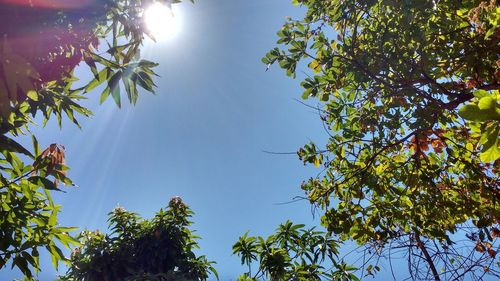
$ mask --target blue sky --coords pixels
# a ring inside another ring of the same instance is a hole
[[[67,193],[55,194],[55,201],[64,206],[59,220],[62,225],[93,229],[107,230],[106,214],[118,205],[149,218],[174,196],[180,196],[195,212],[193,227],[202,238],[200,252],[216,261],[221,280],[235,280],[237,275],[244,272],[237,257],[231,255],[231,245],[249,229],[253,235],[270,235],[280,222],[291,219],[298,223],[317,224],[318,218],[313,218],[309,204],[305,201],[293,204],[277,205],[301,194],[300,182],[316,173],[315,169],[304,167],[295,155],[269,155],[261,151],[295,151],[311,139],[324,140],[325,136],[320,122],[315,113],[294,99],[300,98],[299,80],[289,79],[277,66],[266,72],[266,66],[260,61],[267,51],[275,46],[276,33],[288,16],[299,16],[302,11],[287,0],[217,0],[205,1],[201,0],[194,4],[180,4],[178,14],[182,19],[182,30],[176,37],[160,44],[147,43],[143,49],[143,56],[159,63],[156,95],[142,93],[136,106],[125,105],[119,110],[111,99],[98,106],[99,92],[91,93],[85,104],[94,111],[94,116],[86,120],[81,117],[82,131],[66,121],[59,130],[55,122],[34,130],[42,146],[56,143],[65,144],[71,179],[80,187],[66,189]],[[39,280],[52,280],[56,273],[46,259]],[[2,270],[3,280],[11,279],[20,274]],[[78,69],[82,80],[90,79],[87,69]]]

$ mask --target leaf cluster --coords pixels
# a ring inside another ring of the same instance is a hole
[[[233,246],[233,253],[241,257],[241,264],[248,266],[248,271],[239,277],[239,281],[265,280],[358,280],[354,273],[357,269],[338,259],[338,242],[330,235],[314,228],[306,229],[304,224],[294,224],[290,220],[280,225],[274,234],[266,238],[249,236],[247,231]],[[256,270],[252,275],[252,269]]]
[[[0,267],[4,267],[10,260],[12,267],[18,267],[27,279],[32,278],[34,273],[41,270],[39,260],[39,249],[44,247],[50,254],[53,265],[57,268],[59,261],[67,261],[61,249],[61,245],[68,248],[79,243],[69,233],[77,228],[59,226],[57,222],[57,215],[62,207],[53,202],[50,191],[61,191],[58,187],[58,182],[62,182],[67,185],[73,185],[70,179],[66,177],[66,169],[63,148],[58,148],[55,144],[41,152],[34,136],[33,141],[35,155],[33,155],[18,143],[6,136],[2,136],[1,166],[0,183]],[[30,159],[33,159],[33,164],[27,166],[18,155],[20,152]]]
[[[411,1],[343,1],[293,0],[294,4],[303,6],[306,12],[303,18],[288,20],[277,34],[279,47],[270,50],[262,60],[267,65],[277,64],[294,78],[298,69],[306,66],[309,70],[302,82],[304,99],[316,98],[323,104],[315,108],[323,121],[328,141],[323,149],[311,143],[298,150],[300,160],[322,168],[321,174],[303,182],[302,187],[311,203],[323,210],[322,224],[343,240],[352,239],[361,244],[386,243],[408,234],[426,237],[448,246],[454,243],[450,237],[466,222],[473,222],[476,233],[489,232],[497,228],[500,221],[499,163],[498,101],[497,97],[500,86],[500,63],[498,59],[500,36],[498,21],[499,9],[495,1],[433,1],[429,0]],[[428,268],[432,269],[431,261],[427,259]]]
[[[179,197],[174,197],[165,210],[160,209],[151,220],[141,219],[137,214],[127,211],[120,207],[113,210],[109,215],[109,226],[111,231],[109,235],[98,231],[84,231],[78,236],[82,246],[72,250],[70,268],[62,280],[206,280],[212,272],[217,278],[217,273],[213,266],[214,262],[210,261],[204,256],[196,256],[194,250],[199,248],[196,241],[198,237],[189,229],[192,212]]]
[[[68,232],[75,229],[58,226],[57,215],[61,208],[52,201],[51,192],[61,190],[57,184],[74,185],[65,173],[68,169],[64,160],[64,147],[53,144],[41,153],[36,137],[29,131],[31,126],[36,125],[33,119],[41,117],[44,125],[54,117],[62,127],[62,120],[66,118],[79,127],[77,116],[89,117],[92,113],[80,103],[89,94],[102,84],[101,103],[110,95],[119,107],[121,103],[120,87],[123,87],[129,101],[135,105],[140,88],[153,93],[155,86],[153,79],[155,75],[152,69],[158,64],[140,58],[140,48],[147,35],[141,13],[152,1],[100,0],[96,1],[5,1],[0,4],[0,212],[0,269],[7,265],[19,268],[28,279],[40,270],[39,249],[47,249],[56,268],[60,261],[67,261],[61,249],[62,245],[67,247],[78,242]],[[78,78],[74,74],[74,68],[83,61],[94,75],[93,79],[79,87],[74,86]],[[34,148],[27,148],[15,140],[24,135],[32,135]]]

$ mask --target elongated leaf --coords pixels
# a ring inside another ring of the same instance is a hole
[[[110,69],[108,68],[104,68],[104,69],[100,71],[94,79],[86,85],[84,89],[86,91],[84,92],[89,92],[100,85],[105,81],[106,81],[110,73]]]
[[[49,190],[54,190],[61,191],[55,184],[55,183],[48,179],[43,177],[37,176],[33,176],[27,179],[32,183],[42,187]]]
[[[108,86],[111,90],[111,93],[114,100],[118,107],[121,107],[120,93],[120,89],[119,82],[121,80],[122,76],[122,71],[118,71],[111,77],[109,81]]]
[[[33,158],[34,158],[33,154],[18,143],[12,139],[4,135],[0,135],[0,150],[5,150],[11,152],[15,152],[24,154]]]
[[[108,87],[106,87],[104,91],[101,94],[100,98],[100,102],[101,104],[106,100],[110,93],[110,88]]]

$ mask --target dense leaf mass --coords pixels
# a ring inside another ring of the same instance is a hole
[[[325,233],[314,228],[306,229],[304,224],[294,224],[289,220],[277,227],[276,233],[266,238],[249,236],[247,231],[233,246],[233,253],[241,257],[241,264],[248,266],[248,271],[239,277],[237,281],[276,280],[290,280],[309,281],[332,280],[359,280],[353,273],[357,268],[348,265],[339,257],[338,248],[338,243],[331,234]]]
[[[454,244],[451,235],[466,223],[472,222],[471,240],[497,241],[489,234],[497,230],[500,219],[500,186],[499,182],[500,150],[499,132],[500,128],[500,8],[495,1],[455,1],[451,0],[387,1],[376,0],[348,1],[293,0],[307,9],[301,20],[290,19],[278,33],[280,48],[272,49],[262,61],[269,65],[277,62],[292,77],[298,68],[307,64],[311,72],[302,82],[304,100],[316,96],[325,106],[318,109],[329,137],[327,146],[322,149],[311,143],[298,150],[299,157],[305,162],[324,167],[323,175],[304,182],[302,187],[311,202],[325,211],[321,221],[331,232],[339,234],[344,239],[353,239],[362,244],[375,241],[382,244],[409,235],[415,246],[422,245],[422,237],[433,239],[446,245]],[[490,260],[475,264],[474,268],[488,267]]]
[[[193,250],[198,248],[196,237],[188,227],[191,225],[190,218],[193,212],[184,204],[180,198],[176,197],[170,200],[167,210],[160,209],[152,220],[142,220],[137,214],[127,211],[122,208],[117,208],[109,214],[109,219],[111,234],[106,235],[98,231],[85,231],[80,234],[80,239],[82,246],[74,250],[71,256],[71,266],[63,280],[178,280],[183,281],[206,280],[211,272],[217,275],[217,273],[205,256],[196,256]]]

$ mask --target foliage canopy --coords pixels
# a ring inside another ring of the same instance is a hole
[[[302,281],[323,280],[359,280],[353,273],[356,269],[342,261],[338,262],[338,243],[332,235],[319,231],[314,228],[306,229],[304,224],[294,224],[289,220],[278,227],[275,234],[271,235],[267,238],[248,236],[248,232],[242,236],[233,246],[233,253],[241,257],[241,264],[248,266],[248,271],[239,277],[238,281],[271,280],[298,280]],[[252,275],[252,268],[257,261],[257,269]]]
[[[211,272],[217,277],[217,271],[212,267],[213,262],[208,261],[205,256],[196,256],[193,250],[199,248],[194,233],[188,228],[192,223],[188,220],[192,215],[190,208],[178,197],[174,197],[170,201],[166,210],[160,209],[152,220],[143,220],[136,214],[117,207],[109,214],[110,236],[98,231],[84,231],[79,235],[81,246],[75,249],[71,256],[71,265],[66,275],[61,280],[177,280],[181,281],[206,280]]]
[[[39,258],[39,249],[44,248],[51,254],[53,264],[57,267],[59,261],[66,261],[60,246],[69,247],[79,243],[68,233],[76,228],[58,226],[57,215],[61,207],[51,200],[51,191],[60,191],[58,184],[73,185],[66,173],[67,168],[64,158],[64,147],[53,144],[41,153],[37,139],[29,130],[35,117],[43,119],[44,124],[54,116],[58,121],[60,127],[65,116],[79,127],[77,116],[90,117],[91,112],[79,104],[86,95],[102,84],[101,103],[111,95],[117,105],[121,106],[123,88],[129,101],[135,105],[140,88],[150,92],[154,92],[153,78],[155,74],[152,69],[158,64],[140,58],[140,48],[145,37],[148,33],[144,26],[142,11],[154,1],[148,0],[135,1],[123,0],[61,1],[0,0],[0,230],[0,269],[9,264],[18,268],[29,278],[40,269]],[[73,83],[79,79],[72,72],[82,61],[88,66],[95,77],[82,87],[75,87]],[[22,135],[32,135],[33,148],[26,148],[15,140]]]
[[[310,201],[324,211],[321,222],[331,232],[365,245],[370,244],[382,249],[392,241],[404,239],[408,249],[417,248],[428,265],[422,276],[417,269],[413,278],[442,277],[461,278],[467,273],[498,273],[497,251],[500,216],[500,186],[498,177],[500,161],[500,59],[500,10],[495,1],[476,1],[429,0],[407,1],[349,0],[345,1],[293,0],[294,4],[306,7],[305,17],[297,20],[290,19],[278,33],[280,48],[272,49],[262,61],[268,65],[278,63],[289,76],[295,76],[297,68],[307,64],[311,74],[302,81],[303,99],[316,98],[325,105],[317,108],[328,134],[328,144],[323,149],[310,142],[297,153],[304,162],[324,167],[321,176],[305,181],[302,186]],[[456,244],[452,235],[470,223],[467,232],[470,249],[476,249],[476,257],[462,263],[450,264],[449,258],[467,259],[465,252],[446,251]],[[429,243],[436,246],[436,252],[428,251]],[[446,270],[440,273],[437,267],[447,264]]]

